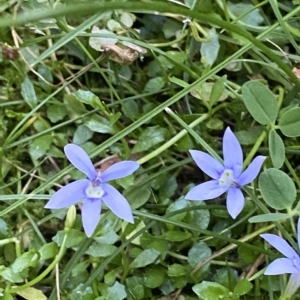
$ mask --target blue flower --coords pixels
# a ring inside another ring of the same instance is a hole
[[[85,174],[88,178],[75,181],[65,186],[56,192],[51,198],[45,207],[51,209],[58,209],[68,207],[81,200],[83,200],[82,212],[82,221],[85,232],[89,238],[92,235],[100,219],[101,207],[102,200],[109,209],[110,208],[115,215],[133,224],[133,218],[132,211],[126,199],[111,185],[106,182],[108,181],[124,177],[130,175],[139,168],[139,164],[133,161],[125,161],[119,162],[111,166],[103,172],[97,171],[94,167],[87,153],[80,147],[74,144],[69,144],[64,147],[65,153],[69,161],[79,170]]]
[[[264,273],[266,275],[272,275],[287,274],[285,273],[291,274],[288,284],[285,291],[285,296],[291,297],[296,291],[300,285],[300,257],[298,253],[282,238],[276,235],[272,234],[261,234],[260,236],[264,239],[286,257],[282,258],[279,258],[273,261],[266,269]],[[300,220],[299,218],[297,228],[298,240],[298,244],[300,248]]]
[[[223,146],[224,166],[217,160],[205,152],[194,150],[190,150],[190,154],[200,169],[209,176],[213,178],[213,180],[198,185],[190,190],[185,197],[187,200],[207,200],[215,198],[226,192],[227,192],[227,196],[226,203],[228,212],[232,218],[236,218],[238,214],[242,211],[245,202],[241,187],[250,183],[256,178],[264,161],[267,157],[263,156],[257,156],[243,173],[242,171],[243,161],[243,154],[241,146],[236,137],[228,126],[224,133]]]

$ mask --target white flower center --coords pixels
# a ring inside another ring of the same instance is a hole
[[[92,181],[90,182],[85,191],[87,198],[98,199],[99,199],[103,196],[104,192],[102,188],[101,187],[101,174],[100,170],[97,174],[96,178]]]
[[[99,184],[94,182],[90,182],[90,183],[86,189],[85,191],[86,195],[88,198],[99,199],[103,196],[104,192],[100,185]]]
[[[239,186],[233,175],[233,171],[229,169],[225,169],[221,175],[219,179],[219,184],[222,186],[227,186],[229,188],[233,187],[237,187]]]

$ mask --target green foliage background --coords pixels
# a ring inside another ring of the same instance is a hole
[[[300,185],[299,174],[300,99],[299,94],[299,1],[168,0],[160,1],[13,1],[1,1],[0,36],[2,52],[0,56],[0,182],[0,294],[1,299],[47,299],[104,300],[141,299],[180,300],[205,299],[285,299],[286,276],[263,276],[264,268],[279,254],[265,245],[259,234],[266,232],[279,233],[297,250],[295,220],[299,214],[298,195]],[[70,165],[62,151],[67,142],[78,144],[89,153],[96,167],[104,169],[115,162],[124,159],[137,160],[142,167],[133,175],[113,183],[122,192],[134,210],[135,225],[127,224],[105,209],[93,238],[88,239],[82,231],[79,204],[73,221],[67,210],[51,211],[44,209],[45,202],[59,187],[84,176]],[[208,179],[191,160],[187,150],[200,149],[221,160],[222,135],[228,125],[234,131],[243,147],[246,167],[258,153],[268,156],[260,177],[250,186],[244,189],[247,200],[243,211],[235,221],[227,214],[224,197],[203,203],[185,200],[184,196],[190,188]]]

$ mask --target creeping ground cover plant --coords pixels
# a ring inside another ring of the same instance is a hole
[[[64,149],[66,155],[69,161],[79,170],[85,174],[88,178],[75,181],[65,186],[56,192],[51,198],[45,207],[51,209],[58,209],[68,207],[81,200],[83,200],[82,211],[82,221],[85,232],[89,238],[92,235],[100,219],[101,207],[102,200],[110,210],[111,209],[114,214],[123,219],[133,224],[133,217],[131,209],[126,199],[111,185],[107,183],[107,181],[122,178],[131,174],[138,169],[139,164],[133,161],[125,161],[119,162],[111,166],[102,172],[96,170],[86,152],[80,147],[74,144],[67,144]]]
[[[0,7],[0,300],[300,300],[300,0],[280,1],[226,0],[156,0],[88,1],[2,0]]]
[[[226,192],[227,192],[226,204],[228,212],[232,218],[236,218],[238,214],[242,211],[245,202],[243,194],[241,190],[242,186],[249,184],[256,178],[266,157],[264,156],[257,156],[249,166],[247,169],[242,172],[243,164],[243,154],[241,146],[238,140],[229,127],[225,131],[223,139],[223,148],[224,164],[205,152],[194,150],[190,150],[190,153],[197,165],[203,172],[213,178],[213,180],[200,184],[190,190],[185,197],[186,199],[193,200],[207,200],[215,198]]]

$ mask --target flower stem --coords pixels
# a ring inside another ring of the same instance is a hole
[[[248,166],[250,162],[253,158],[255,154],[259,148],[262,142],[263,142],[267,135],[267,132],[265,131],[263,131],[259,137],[251,150],[247,156],[244,162],[243,167],[244,169]]]
[[[52,263],[38,276],[34,279],[21,286],[15,287],[7,291],[9,293],[15,293],[19,291],[23,290],[34,285],[39,282],[53,270],[58,262],[60,261],[63,256],[65,251],[67,238],[68,234],[65,234],[59,253],[56,256]]]

